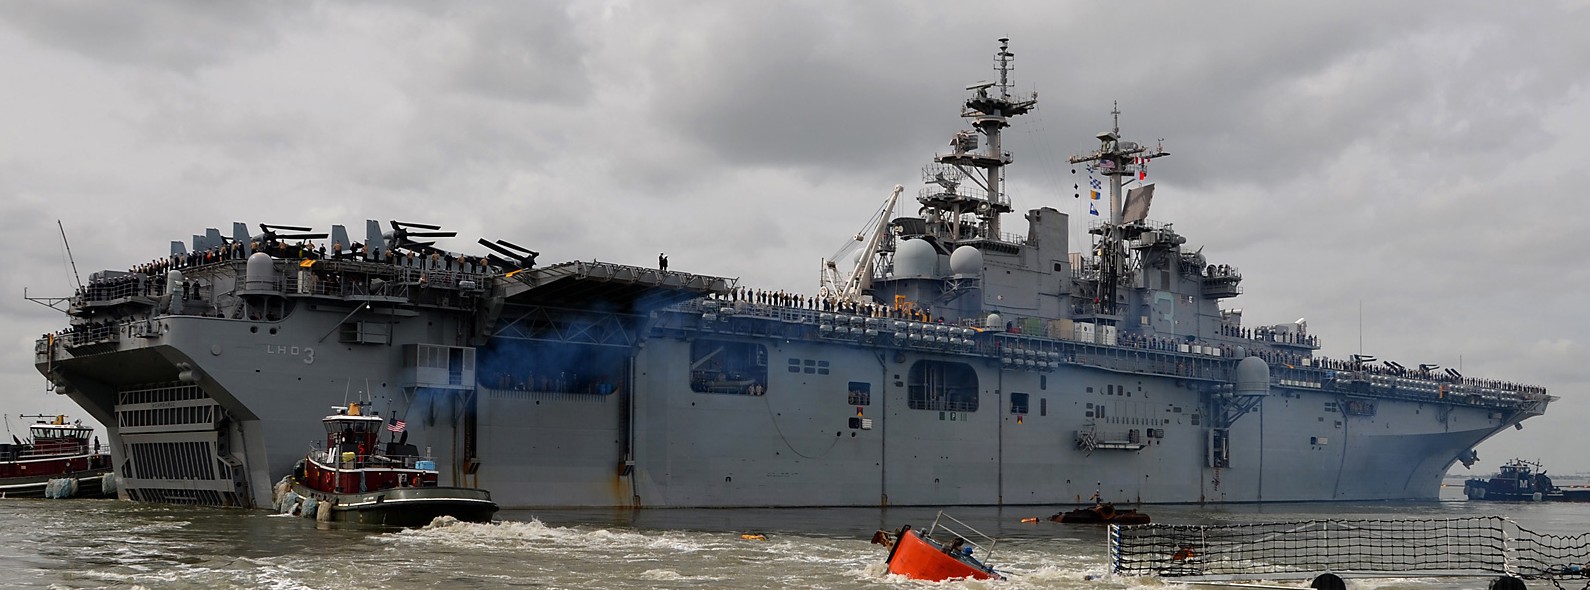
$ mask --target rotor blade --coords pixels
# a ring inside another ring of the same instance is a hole
[[[458,233],[455,231],[444,231],[422,232],[414,232],[410,231],[405,233],[409,236],[414,237],[455,237]]]
[[[433,230],[438,230],[442,227],[438,225],[425,224],[409,222],[402,222],[393,220],[391,223],[395,230],[400,227],[407,228],[415,228]]]
[[[512,256],[516,257],[517,255],[498,245],[481,238],[477,243],[497,253],[507,256]]]
[[[403,248],[421,250],[426,250],[430,249],[434,242],[419,242],[417,241],[405,239],[393,244],[392,248]]]
[[[323,239],[327,238],[329,234],[325,233],[304,233],[300,234],[276,234],[276,238],[283,240]]]
[[[540,254],[537,252],[503,240],[497,240],[496,243],[508,248],[518,251],[525,254]]]
[[[260,223],[261,229],[266,231],[275,230],[305,232],[314,231],[311,227],[292,226],[286,225],[268,224]]]

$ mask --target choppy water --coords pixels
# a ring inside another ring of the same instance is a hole
[[[733,589],[748,588],[1055,588],[1097,590],[1158,589],[1166,585],[1156,579],[1107,577],[1103,527],[1020,522],[1021,517],[1046,516],[1057,508],[956,508],[953,515],[1000,539],[991,562],[1011,575],[1007,582],[917,583],[882,572],[883,548],[868,543],[874,529],[931,524],[935,509],[666,510],[502,512],[499,524],[463,524],[408,530],[361,529],[253,511],[145,505],[105,500],[11,500],[0,500],[0,586],[19,588],[272,588],[281,589],[512,588]],[[1218,523],[1312,518],[1419,517],[1501,514],[1539,532],[1577,534],[1590,530],[1590,504],[1476,504],[1448,501],[1423,503],[1313,504],[1208,507],[1150,506],[1157,523]],[[1351,580],[1354,590],[1426,590],[1485,587],[1487,580]],[[740,532],[765,532],[766,542],[741,540]]]

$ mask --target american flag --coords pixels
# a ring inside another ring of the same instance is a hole
[[[406,427],[406,422],[393,417],[386,426],[387,430],[395,433],[404,431]]]

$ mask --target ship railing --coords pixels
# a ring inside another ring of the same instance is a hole
[[[850,340],[863,339],[876,342],[885,335],[891,335],[898,345],[941,348],[948,347],[971,348],[971,331],[961,328],[976,328],[978,321],[971,319],[953,324],[943,324],[904,317],[897,317],[882,305],[875,306],[876,314],[838,311],[827,311],[803,307],[708,299],[698,299],[677,304],[672,309],[687,313],[698,313],[708,320],[746,317],[773,320],[787,324],[807,325],[818,329],[821,337]],[[769,327],[747,330],[756,333],[773,333],[781,330],[780,324],[768,322]],[[920,340],[907,338],[912,334],[928,336]],[[904,323],[903,329],[896,323]]]
[[[1316,349],[1320,347],[1317,336],[1284,332],[1267,331],[1261,332],[1251,332],[1247,338],[1254,341],[1296,346],[1302,346]]]
[[[303,295],[357,300],[385,298],[444,307],[472,307],[473,303],[454,294],[476,292],[486,285],[489,275],[451,268],[456,265],[437,267],[396,265],[376,262],[344,261],[319,262],[312,268],[288,268],[281,285],[286,292]],[[466,264],[469,269],[480,268],[472,264]]]
[[[816,324],[822,312],[804,308],[779,305],[750,303],[743,302],[729,302],[719,309],[727,315],[733,315],[745,317],[759,317],[797,323],[805,323]]]
[[[1361,370],[1341,370],[1318,366],[1278,367],[1272,364],[1271,371],[1272,380],[1286,386],[1299,386],[1285,381],[1289,378],[1310,380],[1321,383],[1319,387],[1381,398],[1439,402],[1497,408],[1529,408],[1554,399],[1541,388],[1520,385],[1509,389],[1483,386],[1470,381],[1435,377],[1397,376]],[[1368,384],[1368,389],[1360,389],[1353,384]]]
[[[913,400],[910,407],[914,409],[933,411],[964,412],[976,412],[980,405],[975,401],[961,401],[948,397],[936,397],[919,401]]]
[[[1012,232],[1000,232],[996,237],[986,237],[982,239],[994,242],[1019,246],[1020,245],[1028,244],[1028,236]]]
[[[377,443],[378,449],[367,450],[364,454],[353,451],[337,451],[329,453],[321,447],[320,441],[311,441],[309,456],[319,462],[340,469],[361,469],[369,467],[378,467],[416,469],[418,461],[434,461],[427,446],[425,454],[391,456],[381,452],[379,448],[383,443]],[[353,457],[350,461],[342,458],[348,453],[352,453]]]
[[[421,265],[414,266],[355,260],[318,260],[311,269],[300,266],[301,262],[279,261],[288,280],[283,284],[296,293],[338,296],[354,294],[354,289],[370,289],[368,279],[381,279],[389,282],[442,289],[467,289],[484,284],[488,274],[477,271],[483,267],[472,264],[452,264],[439,266]]]
[[[340,297],[381,294],[382,289],[371,289],[369,279],[388,280],[387,291],[395,290],[401,285],[420,285],[422,276],[427,286],[440,289],[468,289],[484,285],[491,267],[471,262],[447,261],[435,264],[427,259],[392,261],[365,260],[349,258],[312,259],[302,258],[272,258],[274,271],[266,290],[287,293]],[[246,262],[242,260],[219,260],[200,264],[176,267],[189,278],[215,278],[223,274],[231,274],[241,288],[246,282]],[[163,283],[157,276],[147,276],[147,289],[140,294],[155,296],[162,295]],[[302,266],[307,260],[314,260],[311,267]],[[128,291],[122,286],[115,294],[122,294]]]
[[[1090,427],[1089,429],[1076,431],[1079,446],[1085,443],[1091,448],[1113,445],[1136,445],[1144,443],[1144,428],[1101,429],[1096,427]]]
[[[154,280],[154,277],[140,273],[120,275],[91,282],[82,286],[77,294],[77,301],[81,304],[123,300],[139,296],[154,297],[163,294],[164,281]]]
[[[818,319],[823,312],[802,307],[755,303],[744,301],[727,301],[711,299],[696,299],[676,304],[676,310],[698,313],[714,313],[722,316],[755,317],[778,320],[786,322],[814,324],[818,323]]]
[[[69,347],[75,347],[119,341],[122,331],[132,322],[124,322],[120,323],[104,321],[91,323],[72,325],[57,334],[57,342]]]
[[[986,564],[992,556],[997,543],[996,539],[949,515],[940,510],[937,516],[927,532],[927,536],[938,540],[935,534],[941,530],[963,540],[967,545],[971,545],[975,550],[974,557]]]
[[[36,446],[20,450],[14,447],[5,451],[0,451],[0,460],[7,461],[27,460],[45,458],[64,458],[91,455],[86,445],[78,445],[73,448],[62,448],[58,446],[41,449]]]
[[[1233,351],[1223,346],[1200,342],[1193,344],[1158,338],[1147,338],[1133,334],[1116,334],[1113,338],[1097,333],[1093,334],[1095,341],[1088,341],[1073,334],[1064,334],[1064,324],[1041,323],[1041,319],[1014,317],[1010,323],[1012,328],[1024,328],[1024,331],[986,332],[977,349],[984,354],[1009,358],[1024,365],[1028,359],[1038,363],[1057,364],[1061,362],[1169,376],[1224,380],[1229,379],[1232,369]]]
[[[1097,281],[1101,279],[1102,273],[1100,268],[1098,259],[1093,257],[1088,257],[1078,260],[1079,264],[1073,264],[1071,267],[1072,273],[1072,278],[1085,281]]]
[[[972,186],[957,186],[951,190],[941,186],[935,185],[919,188],[919,199],[925,201],[941,200],[950,201],[967,201],[990,202],[996,206],[1011,207],[1011,202],[1009,196],[1003,193],[996,195],[994,199],[990,200],[986,192]]]

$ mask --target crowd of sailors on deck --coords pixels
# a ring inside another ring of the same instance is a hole
[[[78,324],[71,324],[64,329],[56,333],[56,339],[73,345],[99,341],[107,339],[120,329],[120,325],[109,319],[104,319]]]
[[[214,264],[246,260],[250,251],[262,252],[276,259],[301,260],[359,260],[382,263],[421,270],[418,280],[419,287],[457,284],[464,274],[494,272],[498,270],[489,258],[454,254],[433,250],[427,254],[409,250],[401,251],[377,248],[367,252],[362,244],[356,242],[346,249],[339,242],[332,242],[331,248],[308,241],[255,240],[247,246],[236,241],[202,250],[177,254],[133,266],[125,273],[93,278],[75,292],[78,300],[103,301],[135,296],[158,297],[166,294],[166,276],[170,271],[194,269]],[[184,277],[181,283],[181,297],[183,301],[198,300],[204,286],[202,282]],[[334,281],[335,277],[313,277],[319,281]]]
[[[1350,371],[1392,377],[1404,377],[1436,382],[1459,384],[1480,388],[1511,392],[1533,396],[1543,396],[1547,394],[1546,389],[1542,387],[1499,380],[1480,379],[1467,377],[1442,371],[1413,369],[1397,366],[1376,365],[1370,362],[1334,359],[1322,356],[1308,358],[1307,365],[1340,371]]]
[[[355,242],[345,249],[340,242],[333,242],[331,248],[308,241],[290,243],[278,240],[254,241],[246,249],[240,241],[198,251],[176,254],[132,267],[129,272],[151,276],[159,276],[173,269],[196,268],[216,263],[247,259],[249,252],[263,252],[275,259],[298,260],[359,260],[419,268],[480,273],[493,272],[494,266],[488,257],[452,254],[435,249],[424,255],[411,250],[400,251],[378,248],[367,251],[362,243]]]
[[[810,296],[802,294],[746,288],[735,288],[728,293],[714,295],[710,298],[723,302],[737,303],[742,302],[761,306],[790,308],[857,315],[869,317],[909,320],[927,323],[943,323],[943,319],[936,317],[928,311],[911,308],[889,306],[873,303],[860,303],[832,297]]]
[[[1241,276],[1237,269],[1228,265],[1223,264],[1219,265],[1208,265],[1204,276],[1211,278],[1221,278],[1229,277],[1241,279]]]
[[[1319,344],[1317,336],[1288,331],[1279,330],[1268,326],[1262,326],[1255,328],[1246,328],[1238,326],[1222,325],[1220,329],[1221,334],[1229,337],[1277,343],[1306,346],[1317,348]]]
[[[151,276],[139,272],[136,268],[133,274],[119,274],[107,277],[92,277],[88,283],[79,287],[76,292],[77,298],[95,301],[127,297],[135,295],[156,296],[163,294],[164,281],[150,280]]]

